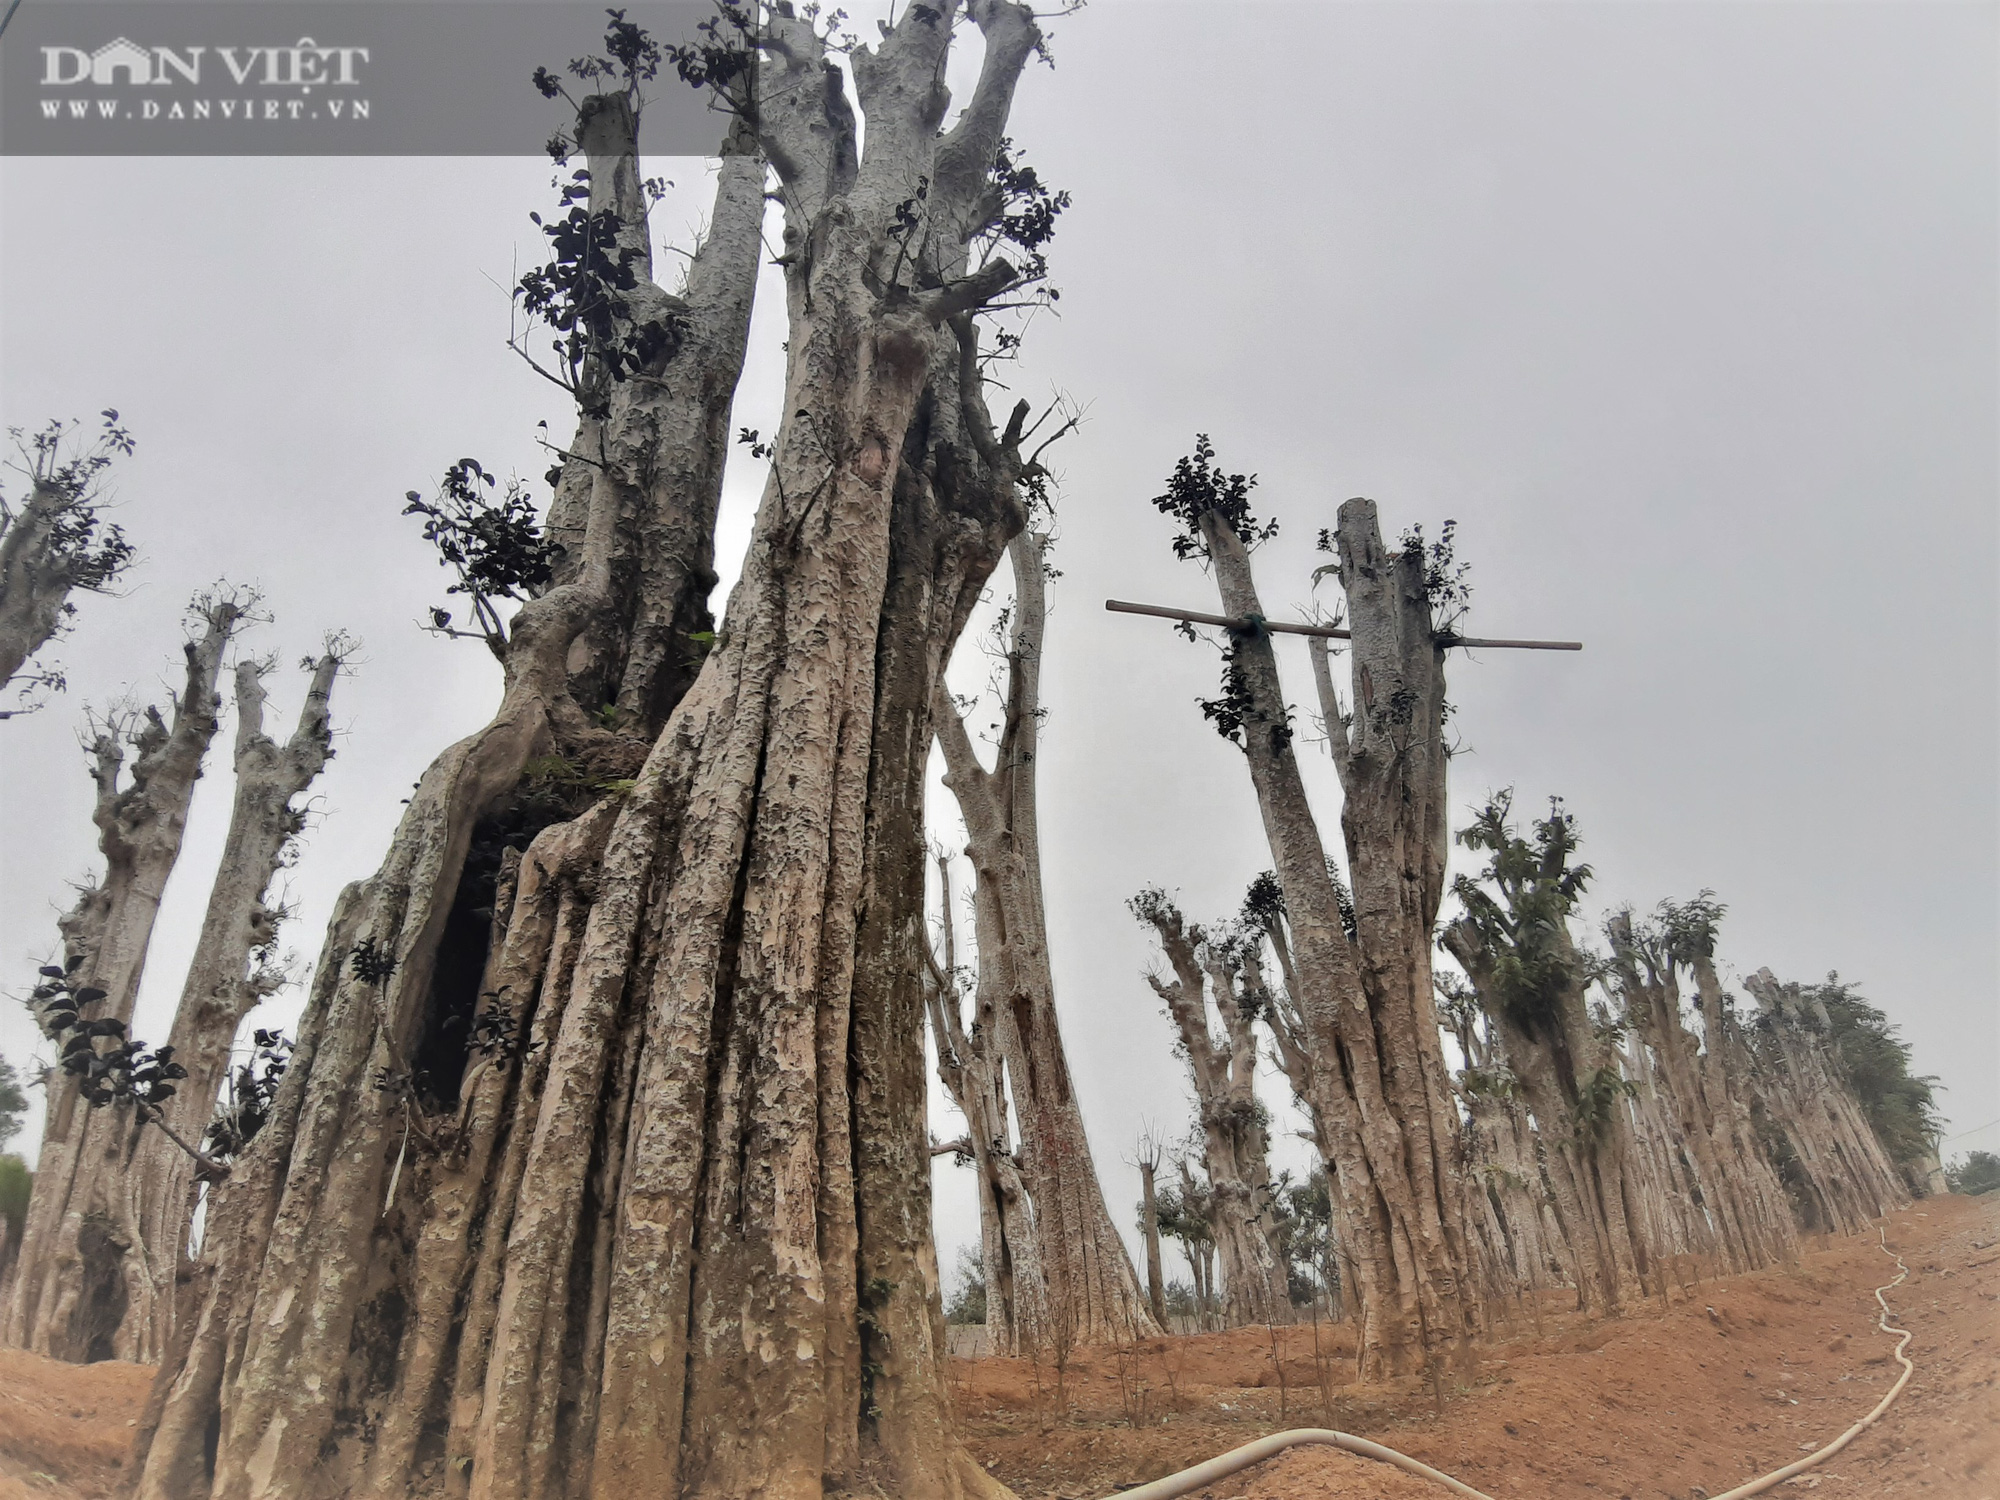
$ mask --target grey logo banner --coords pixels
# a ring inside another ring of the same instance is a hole
[[[607,9],[588,0],[24,0],[0,37],[0,155],[533,155],[572,124],[566,104],[543,97],[530,80],[538,66],[562,76],[574,98],[594,90],[566,72],[570,60],[603,54]],[[668,65],[647,88],[645,150],[658,155],[715,155],[727,122],[705,94],[682,83]],[[618,8],[662,45],[694,41],[698,24],[714,12],[706,0],[635,0]]]

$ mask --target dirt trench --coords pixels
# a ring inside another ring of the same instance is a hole
[[[1286,1426],[1333,1426],[1389,1444],[1504,1500],[1699,1500],[1796,1459],[1864,1415],[1894,1380],[1893,1341],[1875,1331],[1871,1290],[1895,1274],[1872,1235],[1810,1242],[1799,1267],[1713,1281],[1692,1275],[1669,1298],[1608,1322],[1588,1322],[1548,1301],[1537,1320],[1522,1308],[1483,1353],[1476,1376],[1447,1388],[1442,1415],[1433,1390],[1416,1382],[1350,1384],[1351,1329],[1322,1327],[1318,1362],[1309,1326],[1276,1330],[1252,1329],[1079,1352],[1062,1370],[1020,1359],[954,1360],[951,1382],[975,1455],[1026,1500],[1096,1500]],[[1827,1465],[1775,1491],[1835,1500],[2000,1500],[2000,1197],[1929,1199],[1886,1220],[1887,1237],[1912,1272],[1888,1300],[1912,1330],[1916,1377],[1885,1419]],[[118,1491],[126,1446],[152,1372],[116,1361],[76,1367],[0,1349],[0,1500],[107,1500]],[[1331,1450],[1298,1450],[1204,1492],[1206,1500],[1427,1500],[1444,1492],[1419,1480]],[[1323,1401],[1321,1368],[1336,1382]]]

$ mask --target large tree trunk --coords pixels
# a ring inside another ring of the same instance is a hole
[[[1635,1224],[1626,1206],[1645,1202],[1630,1165],[1632,1138],[1618,1050],[1594,1033],[1586,1002],[1587,971],[1575,951],[1563,917],[1551,908],[1552,894],[1544,889],[1532,904],[1502,876],[1499,885],[1508,921],[1536,929],[1519,937],[1544,945],[1543,962],[1553,961],[1567,977],[1531,1011],[1511,1002],[1495,975],[1507,937],[1486,935],[1470,915],[1448,926],[1441,941],[1470,978],[1503,1061],[1533,1114],[1546,1151],[1548,1176],[1580,1270],[1577,1285],[1579,1307],[1618,1311],[1652,1271],[1644,1218]]]
[[[967,854],[977,874],[974,901],[980,1015],[997,1025],[997,1044],[1006,1058],[1022,1132],[1021,1164],[1029,1186],[1051,1310],[1078,1343],[1092,1343],[1160,1332],[1147,1310],[1124,1242],[1112,1223],[1098,1179],[1060,1034],[1041,877],[1037,790],[1040,720],[1039,680],[1046,625],[1045,535],[1025,530],[1009,544],[1014,583],[1001,728],[993,770],[981,765],[960,715],[941,687],[936,712],[937,740],[946,764],[945,784],[957,798],[968,834]]]
[[[1623,1041],[1623,1073],[1632,1084],[1633,1160],[1635,1170],[1645,1183],[1643,1198],[1655,1214],[1648,1233],[1663,1253],[1675,1256],[1712,1256],[1715,1249],[1715,1232],[1704,1212],[1699,1184],[1689,1161],[1685,1143],[1670,1114],[1660,1084],[1658,1064],[1649,1047],[1632,1031]]]
[[[108,1358],[156,1361],[163,1351],[154,1338],[162,1323],[158,1299],[172,1297],[173,1251],[147,1242],[141,1180],[130,1169],[145,1125],[127,1100],[96,1108],[83,1103],[73,1076],[51,1072],[47,1121],[6,1320],[6,1342],[52,1357],[76,1362]],[[197,599],[193,610],[203,633],[186,645],[186,679],[169,724],[151,707],[136,730],[118,716],[104,722],[92,746],[97,797],[94,814],[107,869],[59,924],[75,987],[102,990],[104,997],[85,1007],[89,1018],[130,1021],[160,900],[179,856],[195,782],[220,720],[216,683],[227,644],[246,614],[247,601],[229,594]],[[136,753],[128,783],[120,785],[127,739]]]
[[[1714,1232],[1723,1270],[1734,1274],[1796,1257],[1797,1233],[1779,1180],[1752,1132],[1747,1107],[1741,1109],[1721,1042],[1719,992],[1704,1018],[1707,1046],[1691,1032],[1681,1012],[1679,973],[1687,957],[1657,933],[1635,931],[1628,913],[1619,913],[1606,924],[1613,951],[1613,975],[1628,1018],[1657,1061],[1663,1096],[1675,1113]]]
[[[1017,422],[998,438],[986,422],[968,310],[1013,279],[1003,263],[963,276],[969,239],[990,221],[989,179],[1018,72],[1038,40],[1024,9],[977,6],[989,42],[978,91],[960,124],[940,135],[952,8],[911,7],[875,49],[851,55],[868,129],[864,157],[832,63],[805,22],[776,17],[756,84],[756,123],[784,189],[790,328],[786,408],[764,501],[721,639],[626,788],[539,834],[491,900],[493,936],[465,962],[440,944],[475,819],[520,778],[489,730],[428,775],[387,866],[354,903],[348,963],[324,1010],[270,1236],[236,1331],[243,1351],[221,1385],[214,1496],[317,1493],[627,1494],[796,1497],[876,1486],[918,1497],[999,1493],[953,1439],[928,1201],[922,1045],[922,774],[937,674],[1021,514]],[[497,1043],[455,1078],[412,1079],[446,987],[491,996],[479,1019],[541,1044],[527,1054]],[[754,274],[755,227],[727,162],[714,231]],[[575,698],[547,679],[533,705],[511,681],[507,749]],[[583,603],[533,620],[558,669],[585,622]],[[906,229],[926,181],[933,240]],[[585,537],[616,529],[593,496]],[[155,1441],[147,1479],[172,1461]]]
[[[295,731],[287,743],[278,744],[263,732],[265,662],[243,661],[236,668],[235,782],[230,823],[199,936],[168,1039],[187,1076],[161,1110],[166,1130],[143,1131],[128,1168],[139,1195],[144,1264],[171,1278],[149,1295],[151,1330],[129,1332],[130,1347],[146,1349],[149,1363],[160,1360],[169,1346],[176,1301],[172,1278],[177,1278],[197,1196],[197,1163],[172,1138],[198,1143],[210,1122],[238,1029],[249,1012],[281,982],[271,958],[280,915],[263,901],[289,843],[304,827],[305,812],[293,802],[309,788],[333,753],[329,698],[346,649],[332,645],[317,661]],[[128,1301],[127,1322],[144,1315],[138,1298]]]
[[[1296,763],[1290,719],[1269,634],[1254,627],[1232,632],[1231,670],[1245,697],[1244,744],[1286,908],[1298,989],[1295,999],[1311,1059],[1307,1098],[1338,1196],[1340,1227],[1359,1301],[1363,1370],[1369,1374],[1464,1359],[1481,1317],[1461,1188],[1457,1117],[1449,1094],[1431,990],[1429,938],[1441,898],[1445,860],[1442,641],[1432,633],[1421,559],[1384,552],[1372,502],[1355,500],[1340,507],[1341,581],[1348,592],[1357,714],[1348,722],[1334,700],[1323,654],[1319,659],[1329,738],[1346,796],[1342,820],[1354,882],[1355,940],[1344,932],[1340,898]],[[1221,513],[1209,510],[1200,523],[1226,615],[1263,619],[1246,548]]]
[[[1490,1019],[1484,1022],[1473,995],[1461,985],[1446,985],[1446,1012],[1465,1063],[1456,1085],[1466,1116],[1468,1218],[1480,1238],[1485,1287],[1489,1298],[1537,1298],[1560,1260],[1548,1233],[1550,1203],[1535,1150],[1535,1136],[1519,1096],[1519,1083],[1499,1056]],[[1561,1259],[1568,1259],[1567,1245],[1562,1245]]]
[[[1755,1085],[1767,1116],[1788,1144],[1816,1228],[1849,1234],[1910,1201],[1909,1187],[1887,1155],[1848,1083],[1846,1072],[1830,1039],[1831,1024],[1823,1006],[1815,1005],[1798,984],[1781,984],[1767,967],[1744,981],[1760,1008],[1752,1045],[1744,1049],[1744,1061],[1756,1067]],[[1706,1017],[1720,1015],[1719,985],[1714,1009],[1707,1009],[1709,985],[1702,986]]]
[[[1242,945],[1212,938],[1198,926],[1190,927],[1163,893],[1149,890],[1133,902],[1134,911],[1154,928],[1173,972],[1171,979],[1147,975],[1176,1025],[1196,1097],[1210,1191],[1210,1227],[1220,1264],[1226,1326],[1291,1321],[1286,1271],[1265,1228],[1271,1196],[1266,1122],[1253,1088],[1258,1044],[1253,1024],[1257,1006],[1244,1004]],[[1212,1034],[1208,1013],[1211,995],[1224,1029],[1220,1038]]]

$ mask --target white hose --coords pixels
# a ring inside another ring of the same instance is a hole
[[[1367,1440],[1331,1429],[1291,1429],[1270,1435],[1195,1466],[1118,1493],[1109,1500],[1174,1500],[1268,1459],[1295,1445],[1326,1445],[1386,1463],[1428,1479],[1469,1500],[1492,1500],[1481,1492],[1406,1455]],[[1831,1458],[1881,1417],[1900,1394],[1914,1373],[1914,1366],[1904,1352],[1914,1332],[1890,1326],[1891,1311],[1882,1293],[1901,1284],[1909,1274],[1906,1263],[1886,1246],[1886,1233],[1877,1225],[1882,1250],[1896,1259],[1900,1274],[1873,1293],[1881,1309],[1877,1327],[1887,1334],[1901,1334],[1894,1353],[1904,1372],[1874,1409],[1829,1443],[1805,1458],[1718,1495],[1713,1500],[1747,1500]]]
[[[1112,1500],[1166,1500],[1192,1492],[1261,1462],[1294,1445],[1329,1445],[1389,1464],[1433,1481],[1470,1500],[1492,1500],[1488,1496],[1408,1456],[1362,1438],[1330,1429],[1294,1429],[1283,1431],[1245,1445],[1196,1466],[1119,1493]]]
[[[1805,1458],[1717,1496],[1713,1500],[1743,1500],[1765,1492],[1780,1483],[1821,1463],[1840,1451],[1881,1417],[1900,1394],[1914,1373],[1914,1365],[1903,1353],[1914,1334],[1911,1330],[1892,1327],[1889,1322],[1891,1312],[1882,1293],[1904,1282],[1909,1271],[1901,1257],[1888,1249],[1884,1229],[1877,1225],[1882,1250],[1896,1259],[1900,1272],[1893,1281],[1874,1291],[1880,1310],[1877,1327],[1884,1333],[1901,1335],[1893,1355],[1904,1369],[1893,1386],[1874,1409],[1831,1442]]]

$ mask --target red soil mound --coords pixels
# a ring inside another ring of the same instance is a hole
[[[1597,1324],[1544,1307],[1540,1324],[1482,1350],[1477,1376],[1446,1391],[1442,1416],[1433,1391],[1417,1382],[1335,1386],[1323,1402],[1317,1364],[1352,1358],[1348,1329],[1320,1329],[1321,1362],[1314,1361],[1311,1328],[1277,1330],[1248,1330],[1077,1354],[1062,1375],[1070,1419],[1058,1423],[1054,1368],[1013,1359],[955,1362],[954,1379],[975,1452],[1026,1500],[1096,1496],[1179,1469],[1283,1427],[1330,1426],[1392,1446],[1502,1500],[1684,1500],[1717,1493],[1798,1459],[1866,1414],[1894,1381],[1893,1340],[1875,1331],[1873,1288],[1892,1279],[1896,1266],[1870,1235],[1812,1248],[1799,1267],[1674,1289],[1668,1309],[1656,1303]],[[1809,1488],[1840,1496],[2000,1500],[2000,1201],[1931,1199],[1891,1218],[1886,1233],[1912,1274],[1888,1299],[1915,1334],[1909,1351],[1918,1372],[1890,1414],[1824,1467],[1777,1489],[1784,1496]],[[1427,1482],[1333,1450],[1304,1448],[1220,1483],[1208,1500],[1428,1500],[1445,1492]]]
[[[1785,1464],[1833,1438],[1877,1402],[1896,1376],[1891,1340],[1875,1331],[1872,1290],[1895,1272],[1872,1238],[1852,1238],[1814,1248],[1799,1267],[1676,1289],[1670,1300],[1594,1325],[1548,1306],[1482,1352],[1476,1376],[1437,1394],[1416,1382],[1353,1385],[1349,1330],[1322,1327],[1318,1360],[1307,1328],[1264,1330],[1160,1340],[1126,1350],[1080,1350],[1063,1371],[1019,1360],[953,1361],[952,1379],[973,1452],[1026,1500],[1096,1497],[1192,1464],[1283,1426],[1331,1426],[1387,1443],[1503,1500],[1698,1500]],[[1809,1489],[1844,1500],[2000,1500],[2000,1200],[1933,1199],[1892,1217],[1886,1232],[1912,1274],[1888,1299],[1915,1336],[1909,1349],[1918,1374],[1884,1420],[1826,1466],[1777,1489],[1781,1497]],[[0,1500],[107,1500],[122,1481],[121,1461],[152,1372],[134,1365],[67,1366],[0,1349]],[[1210,1500],[1426,1500],[1444,1493],[1426,1482],[1332,1450],[1298,1450],[1204,1492]]]

